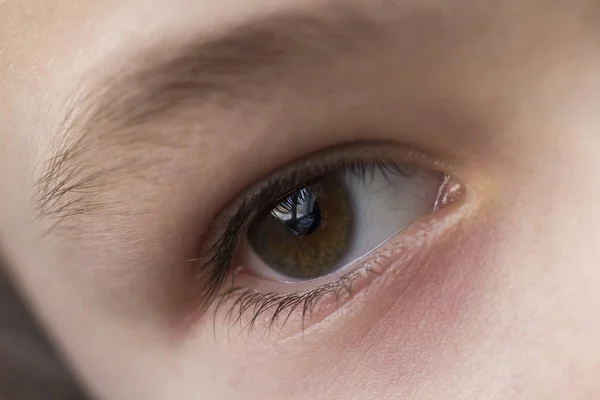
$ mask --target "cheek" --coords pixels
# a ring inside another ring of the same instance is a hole
[[[461,225],[419,261],[418,269],[408,276],[392,266],[347,305],[340,315],[335,315],[316,329],[277,345],[271,352],[253,351],[232,363],[238,365],[231,379],[232,385],[253,398],[269,398],[274,393],[281,393],[280,398],[292,398],[299,395],[303,398],[322,399],[338,398],[345,393],[350,397],[359,393],[368,393],[371,398],[383,398],[385,393],[406,397],[439,383],[464,356],[461,349],[466,348],[480,322],[489,276],[501,237],[489,224],[474,225],[466,223]]]

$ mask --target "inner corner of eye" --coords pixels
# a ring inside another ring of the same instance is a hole
[[[448,175],[426,172],[422,174],[405,173],[399,168],[392,168],[385,164],[377,164],[376,168],[358,173],[356,167],[340,169],[311,180],[311,184],[297,187],[266,209],[259,212],[249,224],[245,242],[253,256],[244,261],[244,265],[251,273],[269,281],[286,282],[302,282],[322,278],[339,272],[370,253],[392,237],[423,216],[456,200],[463,190],[462,185]]]

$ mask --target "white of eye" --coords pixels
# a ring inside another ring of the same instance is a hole
[[[351,174],[345,174],[344,178],[351,194],[354,207],[355,228],[352,246],[340,264],[349,265],[365,256],[420,217],[432,211],[442,182],[439,174],[412,168],[403,167],[405,174],[377,172],[370,174],[363,179]]]

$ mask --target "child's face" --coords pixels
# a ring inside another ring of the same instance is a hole
[[[9,270],[78,374],[97,397],[104,400],[289,399],[600,399],[600,3],[596,0],[553,1],[291,0],[286,1],[202,0],[8,0],[0,3],[0,243],[9,261]]]

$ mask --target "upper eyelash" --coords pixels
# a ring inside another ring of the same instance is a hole
[[[291,191],[303,187],[311,188],[318,191],[318,184],[314,182],[319,176],[329,173],[346,171],[352,173],[360,179],[365,179],[370,174],[380,171],[385,177],[395,174],[406,176],[411,175],[403,166],[393,161],[385,161],[379,160],[371,162],[359,160],[340,160],[328,165],[312,165],[290,171],[288,174],[270,180],[256,193],[244,199],[228,221],[224,230],[202,256],[198,258],[199,264],[196,269],[195,280],[196,284],[199,289],[197,297],[197,306],[201,315],[205,312],[219,295],[227,278],[231,277],[231,288],[222,296],[219,305],[224,297],[231,298],[231,294],[236,292],[232,267],[233,256],[241,233],[245,228],[252,217],[265,210],[276,207],[279,203],[284,202]],[[279,299],[280,303],[290,303],[289,299],[296,298],[316,300],[315,294],[326,294],[321,289],[334,287],[326,285],[302,293],[279,295],[263,297],[264,302]],[[273,321],[281,312],[274,312]]]

